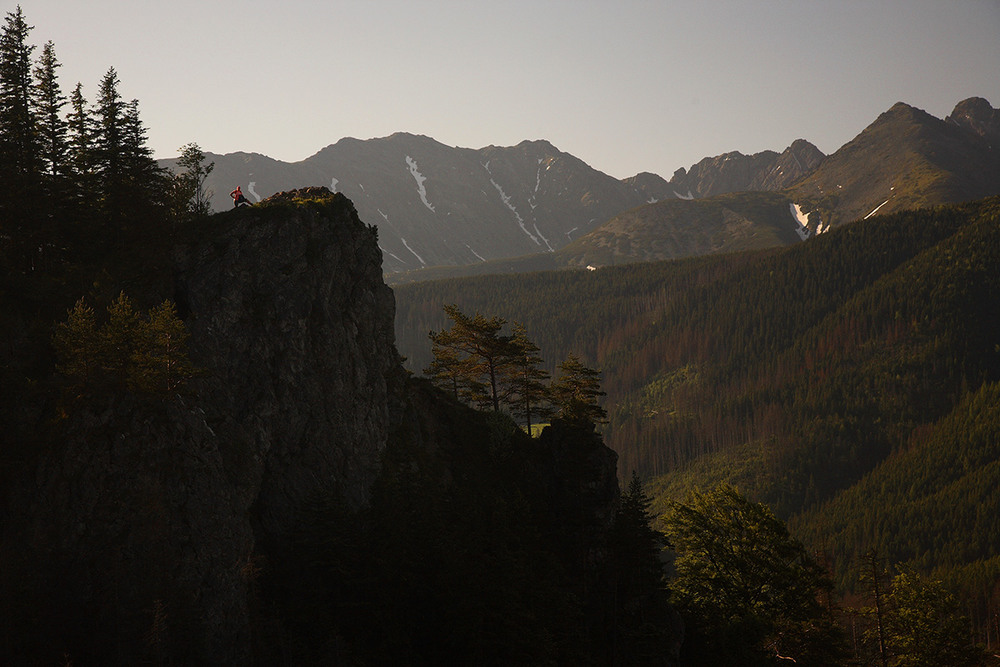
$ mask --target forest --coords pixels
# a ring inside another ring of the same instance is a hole
[[[609,420],[601,432],[618,455],[623,478],[634,471],[647,482],[656,515],[692,490],[727,482],[773,507],[815,551],[823,551],[841,591],[856,590],[863,554],[874,547],[888,563],[911,566],[948,580],[971,608],[981,640],[996,645],[998,527],[992,525],[997,452],[995,387],[1000,375],[1000,349],[995,322],[1000,321],[1000,284],[994,267],[1000,264],[1000,199],[992,199],[871,217],[788,248],[599,269],[439,281],[397,286],[397,345],[417,372],[430,349],[425,333],[439,326],[442,302],[522,323],[546,359],[560,359],[570,349],[601,374]]]

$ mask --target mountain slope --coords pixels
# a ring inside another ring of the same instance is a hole
[[[490,276],[397,286],[397,346],[418,373],[428,359],[427,331],[443,328],[442,303],[522,323],[551,366],[572,351],[601,372],[610,422],[602,427],[606,440],[619,454],[620,471],[646,477],[656,511],[695,488],[729,481],[753,499],[768,502],[811,547],[829,553],[839,582],[849,589],[858,555],[873,546],[892,562],[906,562],[951,578],[969,595],[995,590],[1000,552],[995,523],[998,507],[997,384],[1000,379],[1000,273],[1000,198],[871,217],[790,247],[580,271]]]
[[[389,273],[439,265],[466,264],[557,249],[618,213],[644,203],[643,194],[626,183],[602,173],[544,141],[525,141],[513,147],[488,147],[478,150],[449,147],[428,137],[399,133],[384,138],[367,140],[345,138],[300,162],[287,164],[254,154],[206,155],[216,166],[206,185],[216,193],[212,204],[219,210],[230,206],[227,193],[240,183],[251,199],[306,185],[322,185],[350,197],[362,219],[379,228],[384,270]]]
[[[1000,113],[981,98],[971,98],[959,103],[948,119],[942,120],[901,102],[882,114],[853,140],[826,158],[814,172],[789,189],[789,193],[809,211],[817,210],[825,226],[841,224],[870,215],[981,198],[1000,193],[1000,144],[996,139],[1000,131]],[[810,220],[814,228],[819,221]]]
[[[444,266],[469,266],[471,271],[483,271],[481,264],[502,259],[556,251],[619,214],[649,202],[690,197],[692,188],[700,196],[743,190],[767,190],[781,187],[814,166],[823,154],[801,139],[780,154],[769,150],[750,157],[735,153],[703,160],[688,173],[681,169],[671,183],[654,174],[641,174],[625,180],[614,179],[544,141],[524,141],[514,147],[452,148],[425,136],[398,133],[388,137],[368,140],[345,138],[302,161],[288,164],[254,153],[206,154],[216,167],[205,185],[214,192],[213,205],[219,211],[231,206],[227,193],[240,184],[253,202],[279,191],[318,184],[349,196],[363,220],[378,227],[385,271],[390,274]],[[161,165],[175,169],[177,160],[162,160]],[[737,239],[727,245],[739,246]]]

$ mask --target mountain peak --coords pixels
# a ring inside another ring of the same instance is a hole
[[[992,145],[996,146],[1000,140],[1000,109],[994,109],[986,99],[979,97],[971,97],[960,102],[956,105],[951,115],[946,118],[946,122],[950,123],[971,131],[980,137],[987,138]]]

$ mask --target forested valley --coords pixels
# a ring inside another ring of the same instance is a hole
[[[842,592],[857,591],[865,553],[874,548],[882,562],[914,567],[948,581],[973,614],[981,642],[997,643],[1000,525],[996,523],[1000,413],[996,390],[1000,374],[1000,276],[1000,200],[994,198],[860,220],[790,248],[598,269],[450,280],[396,287],[398,347],[415,373],[424,368],[430,348],[426,332],[440,327],[442,303],[523,324],[550,364],[572,349],[601,374],[609,420],[601,430],[619,457],[620,473],[647,479],[655,515],[692,490],[731,482],[753,498],[767,502],[828,563]]]

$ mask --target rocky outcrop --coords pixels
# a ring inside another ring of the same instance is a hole
[[[1000,150],[1000,109],[994,109],[985,98],[973,97],[959,102],[945,121],[967,130],[973,134],[985,140],[993,150]]]
[[[241,472],[233,478],[238,496],[248,509],[252,505],[264,535],[279,542],[298,506],[317,495],[335,495],[355,509],[363,504],[378,470],[378,456],[388,436],[389,378],[398,365],[393,332],[394,299],[383,282],[375,229],[362,224],[348,198],[320,188],[276,195],[258,207],[236,211],[225,219],[226,229],[188,252],[181,263],[179,297],[187,316],[194,358],[207,372],[198,389],[212,400],[205,403],[209,421],[221,439],[229,468]]]
[[[786,188],[815,170],[824,157],[823,152],[807,141],[800,139],[794,142],[780,154],[774,151],[765,151],[748,156],[738,152],[732,152],[702,160],[687,170],[679,169],[669,182],[675,197],[682,198],[702,198],[722,194],[747,191],[777,191]]]
[[[388,436],[391,402],[398,399],[400,367],[393,336],[394,297],[383,281],[375,230],[360,221],[349,199],[322,189],[282,194],[263,204],[207,219],[198,240],[179,253],[176,282],[178,307],[190,333],[191,360],[204,371],[186,397],[138,396],[118,389],[73,405],[33,470],[19,476],[6,513],[0,559],[7,569],[0,581],[0,596],[22,601],[23,619],[5,619],[24,626],[27,643],[14,653],[97,663],[247,664],[252,654],[254,581],[269,559],[279,559],[306,506],[317,498],[335,499],[353,510],[365,504]]]

